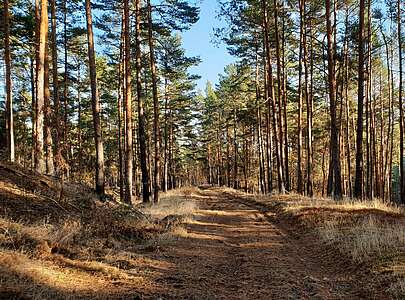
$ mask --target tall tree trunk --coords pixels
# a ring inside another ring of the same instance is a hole
[[[31,113],[31,120],[32,124],[31,133],[32,137],[31,158],[31,166],[32,170],[34,168],[35,156],[34,154],[35,150],[35,141],[36,123],[35,119],[36,119],[35,115],[36,115],[35,109],[36,105],[36,74],[34,63],[35,58],[33,57],[36,55],[31,55],[30,58],[30,70],[31,92],[32,103],[31,108],[32,106]],[[36,48],[34,44],[33,50],[34,54]]]
[[[124,53],[125,61],[125,67],[124,71],[125,81],[125,89],[124,96],[126,123],[126,136],[125,159],[125,202],[130,205],[132,205],[133,186],[133,145],[132,112],[132,88],[131,67],[130,63],[131,59],[131,48],[129,32],[129,26],[130,22],[129,17],[129,0],[124,0],[124,17],[123,21],[124,25],[124,33],[125,55]]]
[[[124,179],[124,171],[125,161],[126,155],[123,155],[123,151],[126,147],[125,145],[123,148],[123,142],[122,138],[123,134],[122,123],[123,115],[123,98],[125,98],[125,94],[126,90],[123,83],[124,79],[125,71],[125,64],[123,63],[124,57],[124,53],[123,49],[125,46],[124,36],[125,32],[125,17],[123,11],[122,16],[121,28],[120,47],[120,53],[118,65],[118,95],[117,100],[118,120],[118,137],[117,144],[118,142],[119,165],[119,178],[120,200],[124,201],[125,194]],[[125,124],[126,127],[126,121]]]
[[[158,97],[157,76],[156,63],[155,59],[153,35],[152,8],[150,0],[147,1],[148,9],[148,38],[150,58],[150,64],[152,79],[152,87],[153,105],[154,117],[153,121],[154,141],[154,169],[153,184],[154,190],[153,197],[154,203],[158,203],[159,199],[160,181],[160,139],[159,116],[159,102]]]
[[[83,149],[82,124],[82,111],[81,90],[81,65],[78,59],[77,64],[77,95],[78,115],[78,153],[77,162],[76,164],[79,170],[82,167]]]
[[[164,106],[164,154],[163,175],[163,179],[162,183],[163,191],[167,193],[168,187],[168,112],[167,114],[168,108],[168,103],[169,99],[168,90],[168,80],[169,79],[165,78],[165,90],[164,101],[165,99]]]
[[[347,155],[348,177],[348,193],[349,197],[353,196],[352,176],[351,153],[351,141],[350,132],[351,134],[350,125],[350,109],[348,92],[349,86],[349,61],[348,50],[349,46],[348,43],[349,35],[348,37],[349,24],[348,20],[349,16],[349,4],[345,2],[345,26],[344,49],[344,87],[345,108],[346,116],[345,114],[346,122],[346,141]]]
[[[96,168],[95,173],[96,191],[100,196],[104,195],[105,191],[104,164],[104,157],[102,135],[101,123],[100,108],[99,98],[97,86],[97,82],[96,65],[95,58],[94,41],[92,21],[91,2],[90,0],[86,0],[86,16],[87,30],[88,48],[89,66],[91,87],[93,120],[95,142],[96,154]]]
[[[69,112],[68,111],[68,47],[67,24],[67,0],[64,0],[64,94],[63,98],[64,102],[64,109],[63,136],[63,150],[65,153],[66,160],[69,156],[68,145],[68,129],[69,131],[68,116]]]
[[[259,71],[259,60],[258,49],[256,49],[256,64],[255,81],[256,101],[257,123],[257,136],[258,150],[259,172],[259,186],[261,194],[266,192],[265,181],[264,166],[263,159],[262,136],[261,112],[260,103],[260,94]]]
[[[273,190],[273,180],[272,175],[273,170],[272,157],[272,131],[270,118],[271,112],[271,105],[269,102],[269,91],[267,77],[268,74],[267,69],[267,60],[265,56],[263,59],[263,82],[265,99],[264,102],[268,102],[267,106],[266,117],[266,156],[267,178],[267,191],[271,194]],[[266,48],[264,44],[264,49]],[[264,40],[263,38],[263,42],[265,42]]]
[[[303,140],[302,131],[302,107],[303,103],[302,98],[303,93],[302,92],[302,68],[303,70],[302,61],[303,44],[304,28],[304,16],[305,12],[304,10],[305,6],[304,1],[306,0],[299,0],[300,25],[300,33],[299,56],[299,69],[298,82],[299,80],[298,87],[298,115],[297,126],[298,132],[297,155],[297,190],[299,194],[303,194],[303,186],[302,163],[302,143],[303,145],[302,138]]]
[[[282,21],[281,44],[282,48],[281,50],[282,58],[281,62],[282,66],[282,78],[283,104],[284,136],[283,134],[284,142],[284,156],[285,178],[286,190],[289,191],[291,190],[291,183],[289,165],[289,158],[290,160],[289,154],[288,131],[287,105],[288,96],[287,93],[288,92],[287,87],[287,81],[286,60],[286,56],[285,52],[286,46],[285,29],[285,9],[284,5],[285,1],[282,0]]]
[[[359,50],[358,63],[358,98],[357,119],[356,158],[356,170],[354,192],[354,196],[357,198],[363,198],[363,131],[363,118],[364,84],[364,20],[365,4],[365,0],[360,0],[359,19],[358,52]]]
[[[15,159],[14,134],[13,109],[12,91],[11,70],[11,56],[10,45],[9,14],[9,1],[5,0],[4,5],[4,51],[6,71],[6,125],[7,145],[8,159],[13,162]]]
[[[37,164],[37,157],[36,153],[37,147],[37,119],[38,111],[37,113],[38,83],[39,59],[40,24],[41,20],[40,11],[40,0],[35,0],[35,6],[34,10],[35,16],[35,40],[34,44],[35,52],[35,64],[34,87],[34,91],[33,93],[34,97],[32,101],[33,109],[33,120],[32,141],[33,139],[32,146],[32,151],[33,169],[35,169]]]
[[[45,52],[44,80],[44,94],[45,128],[45,151],[46,157],[45,155],[46,167],[46,174],[50,175],[54,175],[53,145],[52,138],[52,108],[50,104],[49,76],[49,57],[48,52],[49,48],[48,42],[47,42]],[[48,39],[48,30],[46,33],[46,42]]]
[[[306,22],[305,18],[306,4],[305,0],[302,0],[303,4],[303,11],[304,15],[303,26],[303,53],[304,75],[305,78],[304,83],[304,93],[306,101],[307,121],[306,123],[307,127],[307,165],[307,176],[306,185],[307,195],[312,198],[313,195],[313,171],[312,173],[313,165],[313,151],[312,140],[313,110],[312,96],[309,91],[309,73],[308,62],[307,39],[307,29]]]
[[[397,20],[398,42],[398,49],[399,71],[399,104],[400,118],[399,122],[400,126],[400,153],[399,151],[400,159],[400,197],[401,203],[405,203],[405,163],[404,142],[405,144],[404,137],[405,124],[404,115],[404,111],[405,109],[403,103],[403,82],[402,51],[402,37],[401,26],[402,28],[401,21],[401,0],[397,0]]]
[[[333,174],[333,192],[334,198],[339,199],[342,197],[341,174],[340,166],[339,143],[338,125],[336,109],[336,87],[335,64],[333,34],[332,20],[331,13],[331,0],[326,0],[326,16],[327,38],[327,46],[328,68],[328,86],[330,105],[331,129],[331,139],[330,143],[331,153],[331,166]]]
[[[40,173],[44,173],[46,169],[44,157],[44,112],[45,90],[45,70],[46,50],[47,40],[46,42],[48,27],[48,6],[47,0],[41,0],[40,21],[38,25],[39,27],[38,61],[37,74],[37,89],[36,112],[36,131],[35,170]]]
[[[372,55],[371,51],[372,43],[371,20],[371,1],[368,1],[367,10],[367,14],[368,18],[367,23],[367,61],[366,102],[366,149],[367,167],[366,194],[369,199],[373,199],[374,185],[374,180],[373,141],[373,127],[372,122],[373,118],[372,107],[372,88],[373,84],[372,67]]]
[[[54,116],[55,140],[55,146],[54,144],[55,154],[55,167],[56,175],[60,176],[61,169],[62,155],[61,139],[60,116],[60,102],[59,93],[58,70],[58,54],[57,47],[56,24],[56,0],[51,0],[51,29],[52,27],[51,36],[52,65],[53,85],[53,101],[54,106],[53,110]]]
[[[268,100],[270,106],[272,111],[272,124],[274,136],[275,145],[276,153],[276,158],[278,181],[278,188],[280,193],[285,193],[285,189],[282,164],[282,158],[280,153],[279,138],[279,130],[283,130],[279,126],[277,119],[276,106],[274,94],[274,88],[272,66],[271,53],[269,41],[268,22],[267,8],[266,1],[262,0],[262,7],[264,36],[265,50],[266,60],[267,72]]]
[[[234,167],[233,182],[234,180],[233,187],[234,189],[238,189],[238,151],[237,138],[236,129],[237,123],[236,125],[237,120],[236,115],[236,109],[234,109],[233,112],[233,130],[234,150]]]
[[[288,184],[286,181],[287,176],[287,172],[285,162],[283,158],[285,158],[283,145],[284,145],[284,119],[282,103],[284,97],[282,68],[281,57],[279,32],[278,23],[278,0],[273,0],[274,17],[274,21],[276,53],[277,77],[277,104],[279,135],[279,143],[280,163],[283,170],[282,175],[283,173],[282,180],[287,191]],[[286,159],[288,160],[288,156]]]
[[[142,178],[142,184],[143,202],[150,202],[150,198],[149,177],[147,157],[146,148],[146,137],[145,118],[143,98],[142,92],[141,71],[142,67],[141,60],[141,0],[136,0],[135,4],[136,6],[136,69],[137,83],[138,113],[138,123],[139,137],[140,159]]]

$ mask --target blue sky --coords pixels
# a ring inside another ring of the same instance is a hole
[[[198,89],[204,90],[206,82],[209,80],[214,84],[218,82],[218,74],[223,72],[225,66],[235,61],[233,57],[229,55],[224,44],[215,45],[211,42],[213,34],[213,28],[223,25],[223,23],[217,17],[218,4],[217,0],[201,0],[200,7],[201,7],[200,16],[200,20],[188,31],[183,34],[183,45],[188,56],[199,56],[202,61],[200,65],[190,71],[201,76],[201,78],[198,82]]]

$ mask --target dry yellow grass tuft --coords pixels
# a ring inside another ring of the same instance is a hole
[[[189,216],[193,215],[198,208],[196,204],[192,199],[193,195],[198,193],[198,189],[191,187],[186,187],[176,190],[172,190],[162,194],[159,203],[156,205],[152,205],[141,208],[142,212],[153,217],[153,218],[160,219],[170,215],[185,216]]]
[[[357,201],[346,199],[337,202],[331,199],[315,198],[311,199],[300,195],[292,194],[293,195],[276,196],[276,201],[287,216],[291,216],[307,228],[315,229],[324,242],[334,248],[338,248],[340,252],[346,255],[355,262],[367,265],[378,272],[392,274],[393,278],[390,290],[394,298],[405,299],[405,268],[399,266],[405,266],[405,213],[403,208],[377,199],[370,201]],[[264,201],[262,197],[259,201]]]
[[[380,199],[376,198],[372,200],[355,200],[347,198],[337,201],[330,198],[325,198],[315,197],[311,198],[300,195],[295,193],[291,193],[287,195],[276,195],[276,200],[281,201],[285,204],[284,209],[286,211],[292,212],[310,208],[314,208],[331,209],[349,212],[351,211],[368,210],[372,209],[394,214],[404,214],[405,210],[392,203],[384,201]],[[268,198],[267,195],[263,197]]]
[[[405,252],[405,227],[403,222],[389,222],[379,219],[374,216],[369,216],[355,224],[343,226],[338,220],[325,222],[323,226],[318,229],[321,237],[326,241],[334,245],[338,245],[341,250],[348,254],[354,261],[363,262],[371,260],[380,257],[394,256]]]

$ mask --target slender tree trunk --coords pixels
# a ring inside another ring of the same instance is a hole
[[[300,24],[300,34],[299,57],[299,69],[298,82],[299,80],[298,87],[298,115],[297,126],[298,132],[297,155],[297,190],[299,194],[303,193],[303,186],[302,163],[302,147],[303,141],[302,143],[303,138],[302,133],[302,108],[303,104],[302,97],[303,96],[302,89],[302,58],[303,46],[304,26],[304,16],[305,12],[304,9],[305,7],[304,0],[299,0]]]
[[[374,177],[373,170],[374,172],[373,155],[373,130],[372,121],[373,117],[372,112],[372,88],[373,84],[372,67],[372,56],[371,51],[372,43],[371,20],[371,1],[368,1],[367,14],[368,18],[367,23],[367,41],[368,39],[367,48],[367,82],[366,97],[366,144],[367,171],[366,194],[369,199],[371,199],[375,196],[373,194],[374,188]]]
[[[32,101],[31,118],[32,125],[31,132],[32,137],[31,158],[31,167],[33,170],[34,166],[35,156],[34,154],[35,146],[35,141],[36,123],[35,118],[36,120],[35,114],[36,116],[35,110],[36,104],[36,79],[35,72],[36,74],[34,63],[34,58],[32,54],[30,57],[30,70],[31,92]],[[35,44],[32,50],[35,54]]]
[[[60,112],[59,84],[58,77],[58,53],[57,49],[56,16],[56,0],[51,0],[51,29],[52,27],[51,36],[52,65],[53,85],[53,101],[54,106],[53,110],[54,116],[55,140],[54,150],[55,152],[55,171],[57,176],[60,176],[61,174],[62,151],[61,143]]]
[[[236,121],[237,123],[236,114],[236,109],[234,109],[233,112],[233,131],[234,149],[234,167],[233,182],[234,180],[233,187],[234,189],[238,189],[238,147],[237,143],[236,126],[237,126]]]
[[[330,105],[331,127],[331,139],[330,143],[331,153],[331,166],[333,174],[333,178],[334,198],[340,199],[342,197],[341,174],[340,166],[339,143],[339,139],[336,109],[336,87],[335,64],[334,51],[333,32],[331,12],[331,0],[326,0],[326,16],[327,38],[327,42],[328,72],[328,85]]]
[[[40,31],[40,24],[41,20],[40,11],[40,0],[35,0],[35,10],[34,8],[35,16],[35,41],[34,45],[35,51],[35,65],[34,88],[34,93],[35,97],[34,97],[32,102],[33,108],[33,132],[32,137],[33,143],[32,147],[33,169],[36,169],[38,157],[36,153],[37,149],[37,117],[38,113],[37,109],[38,109],[37,103],[38,99],[38,86],[39,60],[39,53]]]
[[[53,154],[52,127],[52,108],[50,104],[49,76],[49,58],[48,51],[49,47],[47,42],[45,52],[44,80],[44,99],[45,121],[45,151],[46,157],[45,155],[46,167],[46,174],[50,175],[54,175],[54,161]],[[46,36],[46,42],[48,39],[48,30]]]
[[[227,164],[227,171],[226,169],[227,175],[227,186],[230,187],[231,187],[231,169],[230,150],[230,146],[232,142],[231,139],[229,129],[229,125],[227,121],[226,126],[226,142],[227,140],[226,150]]]
[[[164,155],[163,176],[163,180],[162,185],[164,193],[165,192],[167,192],[168,188],[168,112],[167,114],[168,108],[168,103],[169,99],[168,90],[168,80],[166,77],[165,82],[165,94],[164,115]]]
[[[346,116],[345,114],[346,122],[346,140],[348,175],[348,193],[349,197],[353,196],[352,176],[351,153],[351,141],[350,132],[351,134],[350,125],[350,110],[348,90],[349,88],[349,61],[348,50],[349,44],[348,37],[349,24],[348,20],[349,16],[349,4],[345,2],[345,26],[344,49],[344,88],[345,108]]]
[[[130,64],[131,54],[130,48],[131,49],[129,33],[129,26],[130,22],[129,17],[129,0],[124,0],[124,18],[123,18],[125,53],[124,55],[125,59],[125,67],[124,71],[125,81],[125,89],[124,96],[126,123],[126,136],[125,159],[125,202],[130,205],[132,205],[133,187],[133,145],[132,112],[132,89],[131,66]]]
[[[363,112],[364,90],[364,22],[365,0],[360,0],[359,19],[359,25],[358,48],[359,53],[358,64],[358,96],[357,127],[356,150],[356,170],[354,192],[354,196],[357,198],[363,198],[363,132]]]
[[[91,87],[92,101],[93,122],[94,130],[96,153],[96,174],[95,178],[96,186],[96,191],[100,196],[104,195],[105,191],[104,164],[104,157],[102,135],[101,123],[100,108],[99,98],[97,86],[97,81],[96,66],[95,57],[94,42],[92,20],[91,4],[91,0],[86,0],[86,18],[87,28],[88,48],[89,66]]]
[[[313,119],[313,108],[312,97],[309,92],[309,73],[308,62],[307,39],[307,29],[305,17],[306,8],[306,4],[305,0],[302,0],[303,4],[303,11],[304,15],[303,26],[303,53],[304,75],[305,78],[304,83],[304,93],[306,101],[307,121],[307,148],[307,176],[306,185],[307,195],[311,198],[313,195],[313,171],[312,173],[313,163],[312,129]]]
[[[150,63],[152,79],[152,87],[153,105],[154,117],[153,121],[154,141],[154,185],[153,183],[154,190],[153,197],[154,203],[158,203],[159,199],[160,181],[160,139],[159,116],[159,102],[158,98],[157,75],[156,64],[155,59],[153,35],[152,8],[150,0],[147,1],[148,9],[148,38],[150,58]]]
[[[399,151],[400,159],[400,199],[401,203],[405,204],[405,171],[404,142],[405,144],[404,135],[405,125],[404,116],[404,112],[405,108],[403,104],[403,78],[402,55],[402,50],[403,44],[402,46],[401,17],[401,7],[403,8],[401,4],[401,0],[397,0],[397,14],[398,48],[399,72],[399,106],[400,116],[399,120],[400,130],[400,153]]]
[[[125,196],[124,177],[124,167],[125,163],[124,158],[123,151],[125,148],[123,150],[123,143],[122,139],[123,133],[122,127],[123,111],[123,98],[125,98],[124,93],[125,91],[123,81],[123,76],[125,72],[123,69],[124,63],[123,64],[124,57],[124,53],[123,49],[125,46],[124,37],[125,25],[125,21],[124,12],[122,12],[121,32],[120,41],[120,54],[118,64],[118,76],[117,105],[117,109],[118,121],[117,119],[118,127],[118,137],[117,141],[118,145],[119,167],[119,177],[118,182],[120,193],[120,201],[124,201]]]
[[[283,170],[282,174],[283,174],[282,180],[285,186],[285,189],[288,190],[288,184],[286,181],[287,176],[287,172],[285,162],[283,158],[284,154],[284,126],[282,102],[284,97],[283,82],[282,65],[281,61],[280,40],[279,36],[278,19],[278,0],[273,0],[274,8],[274,21],[276,53],[277,77],[277,104],[279,135],[278,139],[279,143],[280,163]],[[288,156],[286,159],[288,160]]]
[[[14,132],[13,111],[12,89],[11,72],[11,53],[10,49],[9,10],[9,1],[5,0],[4,5],[4,51],[6,71],[6,125],[7,143],[8,159],[13,162],[15,159]]]
[[[255,80],[256,100],[257,122],[257,135],[259,166],[259,183],[260,191],[261,193],[265,193],[265,178],[264,170],[263,157],[262,152],[263,154],[262,143],[261,116],[260,102],[260,97],[259,74],[259,62],[258,49],[256,49],[256,67]]]
[[[138,123],[139,137],[140,159],[142,178],[142,184],[143,202],[151,202],[150,196],[149,177],[147,156],[146,137],[145,118],[143,98],[142,92],[141,71],[142,67],[141,60],[141,0],[135,0],[136,10],[136,69],[137,83],[138,113]]]
[[[282,0],[282,25],[281,42],[282,50],[281,48],[282,60],[281,59],[282,67],[282,79],[283,87],[282,85],[283,97],[283,104],[284,136],[283,134],[284,142],[284,158],[285,174],[285,178],[286,190],[289,191],[291,190],[291,183],[289,165],[289,158],[290,160],[289,154],[288,131],[287,105],[287,76],[286,65],[285,61],[286,61],[285,47],[286,43],[285,32],[285,13],[284,0]]]
[[[267,78],[268,74],[267,69],[267,60],[265,56],[263,59],[263,74],[264,74],[263,78],[264,92],[265,98],[264,102],[268,102],[267,104],[266,121],[266,154],[267,176],[267,191],[271,194],[273,190],[273,181],[272,174],[273,170],[272,157],[272,131],[270,119],[271,111],[271,104],[269,103],[269,91]],[[264,44],[264,49],[266,48]]]
[[[279,138],[279,132],[278,128],[282,130],[279,126],[277,119],[276,106],[274,94],[274,86],[273,79],[272,64],[269,41],[268,22],[267,8],[266,1],[262,0],[262,7],[264,34],[265,49],[267,70],[267,74],[268,96],[268,101],[272,111],[272,124],[274,135],[276,154],[276,158],[278,181],[278,188],[280,193],[285,193],[285,189],[282,164],[282,158],[280,153]]]
[[[81,65],[78,59],[77,64],[77,94],[78,114],[78,151],[77,166],[79,171],[82,166],[83,150],[82,119],[82,114],[81,87]]]
[[[69,147],[68,138],[68,129],[69,131],[68,116],[69,112],[68,111],[68,48],[67,25],[67,0],[64,0],[64,93],[63,97],[64,105],[64,110],[63,119],[64,117],[63,126],[63,150],[65,153],[66,160],[69,156],[68,145]]]
[[[45,91],[45,67],[47,38],[48,24],[48,6],[47,0],[42,0],[41,4],[39,30],[38,58],[37,77],[37,90],[36,113],[36,133],[35,170],[40,173],[44,173],[46,171],[46,167],[44,157],[44,113]]]

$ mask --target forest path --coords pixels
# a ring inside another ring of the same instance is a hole
[[[200,208],[193,222],[187,226],[187,237],[164,249],[160,255],[172,266],[163,272],[157,281],[164,286],[165,294],[162,298],[211,299],[369,299],[385,299],[383,295],[370,295],[365,283],[371,279],[364,275],[360,275],[356,267],[338,258],[331,259],[329,254],[324,251],[317,238],[310,234],[302,236],[291,232],[286,221],[281,220],[274,207],[256,201],[251,197],[238,196],[226,193],[218,189],[209,189],[201,192],[199,196],[193,198],[198,204]]]

